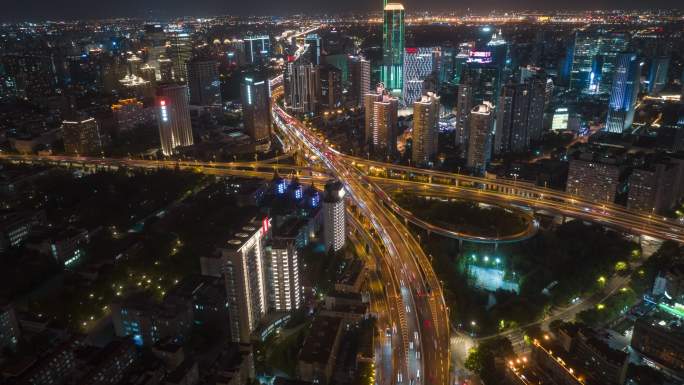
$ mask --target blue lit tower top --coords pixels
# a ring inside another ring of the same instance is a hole
[[[403,76],[403,57],[405,45],[404,34],[404,19],[405,11],[403,5],[398,3],[386,3],[384,8],[383,31],[383,62],[381,68],[381,79],[387,89],[396,94],[401,93]]]

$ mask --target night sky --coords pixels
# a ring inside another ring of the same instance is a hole
[[[207,16],[225,14],[248,15],[287,15],[296,12],[318,13],[342,11],[364,11],[381,8],[381,0],[251,0],[247,1],[239,0],[3,0],[0,15],[0,20],[7,21],[58,19],[74,19],[153,15],[157,17],[170,17],[182,15]],[[484,11],[495,9],[553,9],[559,4],[565,8],[571,6],[575,9],[604,9],[617,8],[626,9],[650,7],[672,8],[681,4],[679,0],[577,0],[570,2],[558,0],[520,0],[516,1],[506,0],[404,0],[406,9],[461,10],[471,6],[473,10]]]

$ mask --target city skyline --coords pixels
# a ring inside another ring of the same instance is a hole
[[[212,17],[220,15],[253,16],[290,16],[298,13],[319,15],[372,12],[379,12],[377,1],[370,2],[355,0],[341,4],[332,2],[324,4],[310,0],[300,0],[288,1],[287,5],[270,0],[259,0],[246,3],[226,4],[217,0],[201,0],[190,3],[179,0],[147,0],[139,1],[125,0],[120,2],[99,4],[97,8],[84,6],[82,0],[62,0],[58,2],[52,2],[45,0],[36,0],[31,2],[15,2],[5,7],[0,18],[0,22],[12,22],[29,21],[106,19],[128,17],[162,21],[180,17]],[[495,11],[500,13],[520,11],[553,11],[638,10],[659,9],[676,12],[679,2],[675,0],[659,0],[647,3],[635,0],[606,0],[596,1],[582,0],[571,3],[547,3],[542,5],[532,0],[517,1],[513,4],[502,0],[487,0],[483,1],[467,0],[456,5],[447,0],[430,0],[426,1],[409,0],[400,2],[407,8],[407,13],[428,11],[437,12],[454,12],[464,15],[468,13],[483,14]]]

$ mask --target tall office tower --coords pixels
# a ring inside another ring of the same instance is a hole
[[[289,63],[285,76],[285,85],[286,107],[297,113],[303,114],[316,112],[318,103],[317,96],[317,91],[319,73],[317,68],[310,64],[302,64],[297,62]]]
[[[160,57],[157,62],[159,67],[160,79],[161,82],[173,82],[173,62],[169,59],[165,57]]]
[[[98,123],[93,117],[85,119],[67,120],[62,122],[63,137],[65,152],[69,154],[86,155],[102,155],[102,145]]]
[[[424,80],[430,76],[437,67],[436,62],[441,54],[438,47],[421,47],[419,48],[406,48],[404,56],[403,83],[402,96],[404,105],[409,106],[418,99],[428,90],[423,90],[423,86]]]
[[[245,226],[230,240],[220,250],[228,297],[228,303],[231,337],[231,341],[239,343],[249,343],[252,333],[265,315],[268,308],[267,283],[264,249],[264,238],[268,236],[270,226],[269,219],[265,218],[263,223],[254,221]]]
[[[173,66],[174,80],[180,83],[185,83],[187,80],[187,63],[190,59],[192,55],[192,41],[191,36],[187,33],[179,31],[169,33],[169,42],[167,45],[167,56],[172,62]]]
[[[471,111],[468,120],[468,132],[469,130],[467,161],[467,166],[477,175],[483,175],[490,160],[491,154],[493,119],[493,104],[486,102],[476,106]]]
[[[582,154],[579,159],[570,159],[566,188],[566,192],[597,202],[613,202],[619,183],[620,170],[614,159],[595,159],[593,154]]]
[[[652,59],[650,65],[648,80],[648,90],[647,90],[650,95],[658,95],[666,86],[668,82],[668,74],[670,58],[668,57],[658,57]]]
[[[415,165],[426,165],[430,163],[434,157],[437,151],[439,128],[439,119],[440,97],[433,93],[429,93],[418,100],[414,102],[412,159]]]
[[[299,277],[299,264],[296,244],[296,240],[291,238],[285,239],[275,238],[271,241],[271,245],[268,253],[269,257],[269,301],[272,308],[276,311],[287,311],[296,310],[301,307],[303,298],[302,295],[301,283]]]
[[[156,104],[158,109],[158,123],[162,153],[167,156],[174,154],[174,149],[183,146],[189,146],[193,144],[193,138],[189,107],[188,87],[184,85],[166,84],[158,87],[157,92]]]
[[[631,127],[633,121],[639,88],[640,72],[641,66],[635,53],[623,53],[618,56],[609,101],[608,115],[605,130],[614,133],[622,133]]]
[[[330,110],[340,107],[342,103],[342,72],[336,67],[329,65],[323,65],[318,67],[319,74],[318,78],[319,82],[318,87],[318,100],[321,108]]]
[[[218,66],[218,62],[214,60],[195,59],[188,62],[188,83],[190,94],[190,104],[202,106],[221,105],[221,96]]]
[[[244,38],[244,48],[247,61],[251,64],[256,64],[265,63],[268,61],[271,50],[271,43],[269,35],[259,35],[257,36],[248,36]]]
[[[344,201],[345,191],[344,186],[340,181],[332,180],[326,183],[323,196],[323,207],[322,205],[324,220],[324,239],[326,251],[331,251],[336,252],[345,246],[346,240],[345,206]]]
[[[627,48],[628,42],[625,34],[615,33],[606,33],[595,31],[579,31],[575,33],[575,38],[570,77],[570,89],[586,94],[603,94],[610,92],[617,55]]]
[[[350,84],[351,82],[350,92],[351,98],[356,102],[358,106],[364,106],[364,96],[370,91],[371,77],[371,65],[369,61],[360,56],[350,57]]]
[[[472,87],[466,83],[464,84],[459,84],[458,89],[457,102],[455,111],[456,119],[457,119],[455,129],[455,144],[463,150],[460,155],[461,157],[465,156],[465,152],[468,139],[468,118],[473,105]]]
[[[493,62],[491,58],[471,58],[466,64],[463,70],[463,74],[461,80],[461,84],[466,83],[470,85],[474,105],[482,103],[486,101],[495,105],[498,100],[499,93],[501,88],[502,70],[499,65]],[[487,51],[482,52],[474,52],[470,54],[491,54]]]
[[[321,38],[318,34],[312,33],[314,34],[308,34],[305,39],[305,43],[308,47],[307,55],[311,64],[316,65],[321,65],[321,60],[322,42]]]
[[[403,69],[403,59],[405,43],[404,36],[404,15],[405,13],[403,5],[398,3],[387,3],[384,8],[383,35],[383,60],[381,68],[381,79],[386,89],[392,93],[397,94],[402,91]]]
[[[246,134],[250,136],[256,142],[264,142],[269,141],[271,137],[270,96],[268,83],[264,80],[256,81],[252,78],[248,77],[243,80],[241,88],[241,97],[243,112],[243,119]]]
[[[456,56],[457,54],[456,49],[450,47],[448,48],[441,48],[441,56],[438,75],[438,79],[440,83],[455,84],[454,79],[456,64]]]

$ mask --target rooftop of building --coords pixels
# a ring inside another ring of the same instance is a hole
[[[317,316],[312,325],[309,335],[307,336],[300,352],[299,360],[305,362],[326,364],[331,354],[334,354],[333,349],[338,332],[342,325],[342,319],[338,317],[321,316]]]
[[[336,284],[353,285],[357,280],[359,276],[362,272],[365,264],[362,260],[358,259],[354,259],[346,262],[342,272],[337,279]]]
[[[578,333],[578,337],[581,338],[592,351],[598,354],[606,360],[617,365],[622,365],[628,357],[628,353],[612,348],[608,342],[609,336],[605,333],[599,330],[585,327],[580,329]]]

